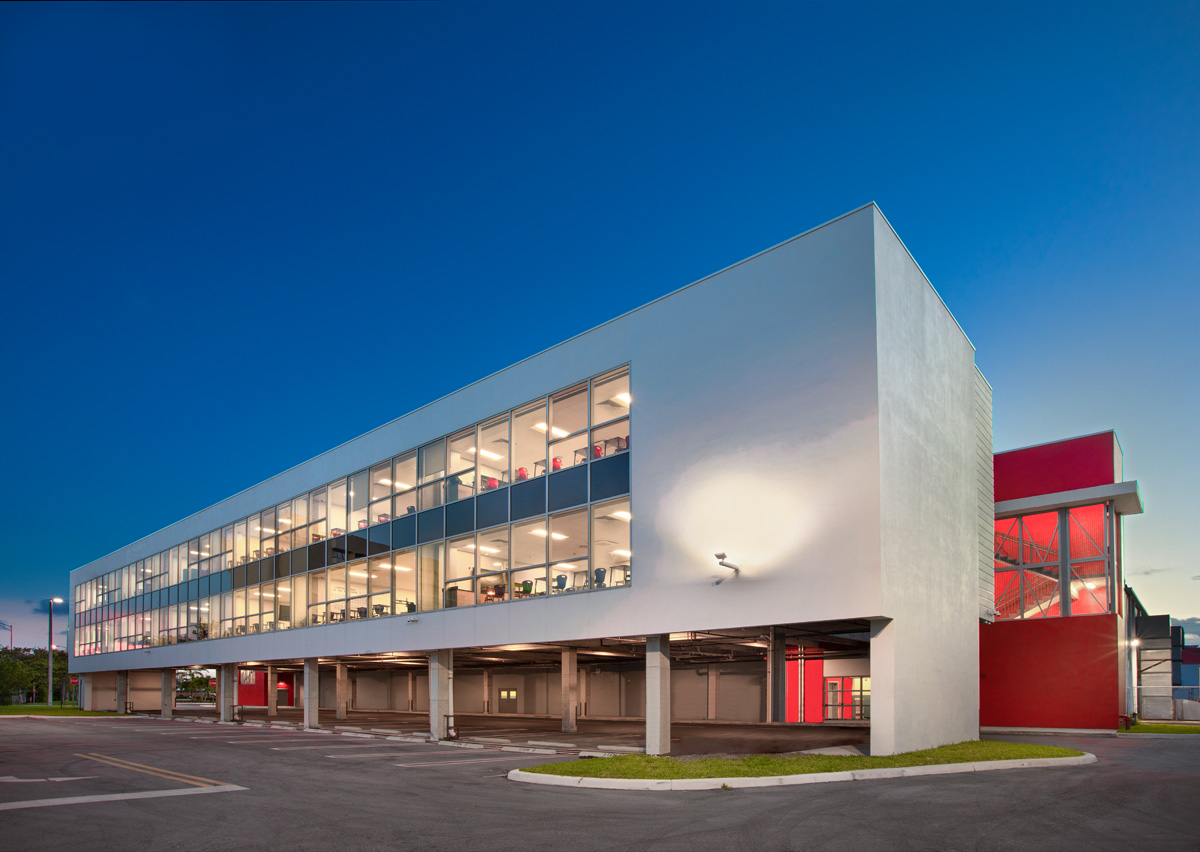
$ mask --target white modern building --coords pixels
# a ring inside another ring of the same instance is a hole
[[[979,629],[993,607],[991,390],[975,367],[973,346],[879,210],[870,204],[643,306],[425,406],[72,572],[71,671],[85,673],[84,702],[95,708],[159,707],[178,667],[220,666],[222,714],[258,688],[265,702],[304,705],[306,722],[315,726],[317,706],[429,710],[432,733],[444,736],[454,713],[561,714],[566,731],[583,718],[645,718],[648,753],[668,753],[672,719],[778,723],[869,718],[872,753],[885,754],[976,738],[979,730]]]

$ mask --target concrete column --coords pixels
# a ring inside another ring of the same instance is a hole
[[[770,631],[770,640],[767,658],[767,699],[766,704],[767,722],[777,723],[786,721],[786,643],[783,632],[774,626]]]
[[[579,700],[578,667],[578,653],[576,648],[567,648],[562,650],[561,667],[562,732],[571,733],[577,731],[577,712]]]
[[[708,667],[707,678],[707,720],[715,720],[718,716],[718,700],[719,678],[719,669],[715,663],[710,663]]]
[[[671,712],[669,634],[648,636],[646,642],[646,746],[645,753],[649,755],[669,755],[671,748]]]
[[[414,670],[409,670],[407,680],[408,703],[407,710],[411,712],[415,711],[416,685],[416,674]]]
[[[163,669],[161,673],[162,679],[161,688],[162,692],[161,697],[161,716],[165,719],[173,718],[173,710],[175,705],[176,687],[176,674],[175,669]]]
[[[320,728],[319,719],[319,662],[317,658],[306,658],[304,662],[303,677],[303,689],[304,727],[310,729]]]
[[[298,672],[293,675],[293,687],[294,705],[297,709],[301,709],[305,706],[304,697],[304,681],[303,668]]]
[[[129,700],[129,671],[116,671],[117,679],[116,695],[117,706],[116,711],[120,714],[126,713],[126,705]]]
[[[894,623],[888,619],[878,619],[870,621],[870,671],[872,692],[871,699],[870,754],[875,755],[889,755],[897,753],[897,719],[895,649],[896,632]]]
[[[227,722],[233,721],[233,708],[235,703],[237,674],[238,668],[236,664],[228,663],[220,666],[218,672],[220,688],[218,697],[219,715],[220,721]]]
[[[92,705],[89,683],[88,679],[86,675],[78,675],[79,681],[77,687],[77,701],[78,705],[81,710],[92,710]]]
[[[437,739],[446,739],[449,734],[449,727],[447,723],[447,717],[453,714],[452,692],[453,688],[453,650],[437,650],[429,653],[429,694],[430,732]]]
[[[491,689],[492,681],[490,669],[484,669],[482,673],[482,691],[484,714],[492,713],[491,702]]]
[[[336,668],[336,717],[339,721],[347,719],[347,712],[349,704],[349,692],[348,669],[346,663],[337,663]]]
[[[272,717],[277,716],[277,691],[276,687],[278,680],[276,668],[269,665],[266,670],[267,716]]]
[[[590,699],[590,673],[586,665],[580,669],[579,676],[579,692],[580,716],[585,717],[588,715],[588,706]]]

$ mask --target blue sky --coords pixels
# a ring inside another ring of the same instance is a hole
[[[977,347],[977,360],[995,389],[995,445],[1003,449],[1116,427],[1126,454],[1126,476],[1140,481],[1148,512],[1126,522],[1127,575],[1150,610],[1200,620],[1200,564],[1193,558],[1197,465],[1200,230],[1200,5],[670,3],[527,4],[7,4],[0,7],[0,278],[5,293],[3,459],[0,619],[17,625],[17,644],[45,643],[45,611],[36,598],[67,594],[67,571],[480,377],[868,201],[878,202]]]

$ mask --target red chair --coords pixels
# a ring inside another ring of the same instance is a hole
[[[553,457],[551,464],[551,469],[554,471],[559,471],[563,469],[563,461],[561,457]]]
[[[494,477],[484,477],[484,490],[493,490],[498,488],[498,479]]]
[[[516,470],[516,481],[523,481],[528,479],[529,474],[528,469],[524,467],[521,467]]]
[[[602,444],[593,444],[592,450],[593,458],[601,458],[604,454],[604,450]]]

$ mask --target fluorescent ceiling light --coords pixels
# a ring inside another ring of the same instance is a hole
[[[544,421],[539,423],[535,424],[532,428],[545,432],[548,430],[548,426]]]
[[[262,597],[274,598],[275,596],[274,594],[270,593],[263,593]]]
[[[1085,582],[1085,584],[1086,588],[1090,589],[1094,589],[1096,588],[1096,584],[1092,582],[1088,581],[1090,582]]]
[[[293,522],[289,519],[285,518],[280,518],[278,523],[285,524],[290,524]]]
[[[629,512],[621,510],[623,511],[619,511],[611,513],[611,517],[617,518],[626,521],[630,521],[632,516]]]
[[[624,392],[618,394],[613,398],[625,406],[629,406],[631,402],[631,397],[628,392]]]
[[[631,552],[627,550],[619,549],[611,551],[611,554],[614,555],[626,557],[631,557]]]
[[[479,453],[486,458],[493,460],[499,460],[504,457],[500,454],[495,453],[488,450],[480,450]]]
[[[392,481],[387,478],[382,478],[377,480],[378,484],[387,485],[392,485]]]
[[[399,571],[403,571],[408,572],[413,570],[410,568],[397,565],[398,566],[394,566],[394,570]]]
[[[563,540],[569,537],[565,534],[559,533],[551,533],[550,537],[555,540]]]
[[[277,590],[280,591],[290,591],[290,587],[285,587],[277,586]]]
[[[552,567],[568,569],[573,569],[577,567],[576,565],[568,563],[555,563]]]
[[[494,554],[500,552],[499,549],[489,547],[485,546],[480,546],[479,549],[482,552],[489,554]]]
[[[530,530],[530,534],[536,535],[544,537],[548,535],[545,529],[535,529],[534,530]]]
[[[406,490],[413,487],[405,483],[396,480],[393,484],[397,490]]]

